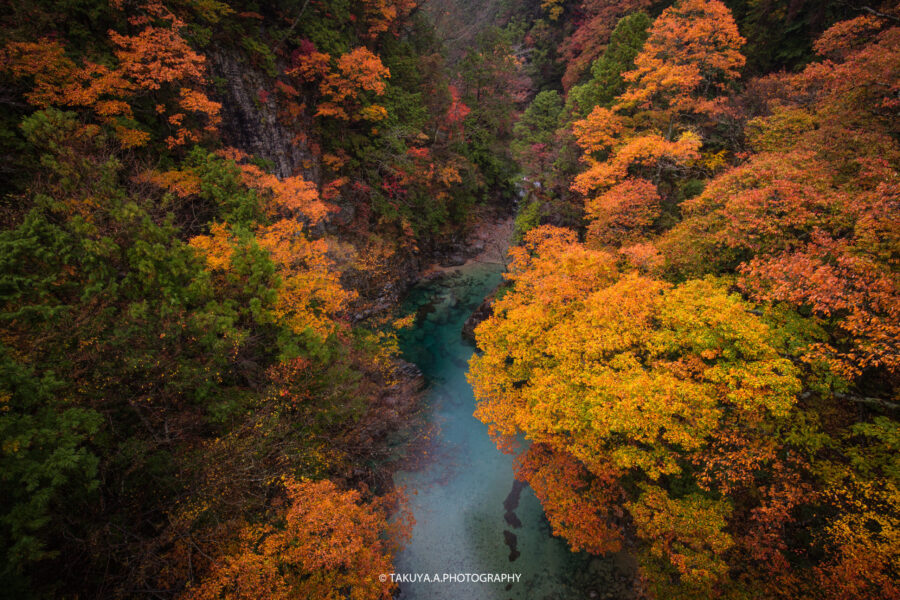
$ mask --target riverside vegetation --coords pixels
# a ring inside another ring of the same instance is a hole
[[[14,598],[377,599],[399,592],[388,577],[415,525],[406,491],[392,482],[431,425],[421,374],[400,350],[427,328],[401,309],[408,288],[432,262],[464,263],[467,237],[485,223],[516,212],[507,274],[474,332],[478,350],[468,367],[477,418],[510,462],[489,458],[531,489],[557,542],[584,556],[625,556],[634,573],[622,595],[650,598],[900,599],[900,277],[900,11],[895,2],[855,0],[487,0],[474,11],[458,0],[25,0],[3,2],[0,17],[0,464],[0,596]]]

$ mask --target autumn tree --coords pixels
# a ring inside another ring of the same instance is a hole
[[[899,320],[895,308],[898,289],[887,249],[894,243],[896,227],[892,225],[896,202],[896,164],[900,151],[892,137],[895,121],[888,116],[894,109],[884,96],[882,85],[893,86],[885,65],[897,61],[896,26],[879,32],[868,19],[839,24],[816,44],[822,53],[840,53],[836,60],[814,65],[788,79],[785,93],[772,99],[771,113],[749,122],[750,141],[758,151],[748,162],[715,178],[700,196],[683,204],[686,219],[659,243],[673,272],[696,273],[716,269],[739,269],[745,291],[758,298],[810,309],[817,318],[832,321],[833,340],[816,346],[811,355],[827,360],[843,378],[855,378],[865,369],[874,368],[897,372],[895,343]],[[868,32],[875,37],[868,45],[858,41]],[[711,260],[707,267],[699,267],[705,256]],[[877,80],[882,83],[871,87],[863,82]],[[846,90],[850,80],[857,92]],[[854,99],[854,92],[867,96]]]
[[[585,154],[584,161],[589,167],[575,178],[572,189],[584,195],[589,195],[593,192],[605,190],[633,175],[644,177],[658,185],[664,176],[686,170],[691,162],[700,158],[701,139],[693,131],[685,131],[676,139],[671,141],[656,133],[649,133],[632,137],[617,137],[621,122],[616,115],[605,109],[598,107],[585,120],[574,123],[577,143],[586,151],[597,150],[592,154]],[[597,160],[596,155],[603,157]]]
[[[739,75],[745,61],[739,50],[745,41],[740,35],[729,9],[720,0],[681,0],[664,11],[654,22],[641,51],[634,59],[635,69],[622,75],[630,86],[618,99],[621,108],[659,113],[662,126],[671,126],[664,119],[675,119],[679,114],[709,110],[711,99],[726,92]]]
[[[523,453],[516,457],[516,478],[528,483],[540,502],[555,535],[563,537],[574,551],[587,551],[598,555],[621,550],[622,532],[615,522],[617,504],[624,495],[618,480],[620,473],[611,463],[605,471],[596,466],[590,471],[568,453],[556,450],[551,446],[533,442]]]
[[[621,20],[621,36],[634,42],[616,41],[617,61],[610,56],[609,85],[615,85],[617,76],[626,88],[608,107],[597,105],[582,119],[571,124],[575,139],[584,152],[582,159],[587,168],[575,177],[571,189],[585,197],[588,218],[599,220],[588,229],[594,243],[613,246],[644,241],[638,232],[649,233],[648,226],[666,210],[678,214],[673,202],[679,180],[684,180],[692,170],[721,159],[714,153],[704,162],[703,120],[693,119],[697,114],[707,112],[722,99],[744,62],[738,50],[743,41],[727,8],[717,0],[684,0],[665,10],[645,34],[639,16]],[[648,214],[647,201],[639,201],[633,192],[640,187],[645,198],[655,196]],[[625,73],[617,72],[613,65],[633,61],[634,69]],[[607,229],[612,225],[619,228],[621,235],[619,239]],[[644,183],[658,187],[656,194],[651,194]],[[637,248],[640,254],[647,255],[646,248]],[[621,231],[623,225],[632,228],[630,232]]]
[[[798,370],[782,355],[781,338],[742,301],[713,280],[693,280],[677,286],[640,276],[617,274],[614,256],[580,246],[571,232],[544,227],[530,231],[524,247],[514,249],[510,278],[515,287],[495,305],[495,315],[477,328],[476,335],[484,354],[473,358],[469,375],[478,401],[476,415],[501,442],[519,435],[561,456],[562,462],[543,460],[539,469],[526,459],[519,472],[524,479],[536,478],[535,489],[546,502],[557,532],[581,547],[586,539],[597,540],[603,552],[615,547],[613,533],[589,533],[582,527],[616,531],[615,511],[587,503],[576,509],[586,498],[602,498],[620,485],[625,472],[643,482],[626,506],[653,554],[669,562],[686,581],[707,582],[722,577],[727,569],[726,552],[734,545],[727,533],[731,507],[715,499],[715,490],[738,478],[727,469],[689,495],[673,495],[665,483],[674,478],[692,478],[689,461],[714,454],[711,439],[736,427],[764,439],[775,424],[788,416],[801,389]],[[750,446],[740,459],[763,469],[769,457]],[[700,518],[679,520],[675,515],[690,513]],[[550,464],[558,464],[559,474],[551,476]]]
[[[368,26],[367,37],[374,38],[394,29],[397,24],[402,22],[417,6],[419,0],[364,0],[361,4],[364,10],[364,21]]]
[[[319,99],[316,104],[315,117],[329,117],[347,121],[365,120],[375,122],[387,117],[384,107],[368,100],[367,96],[382,96],[385,92],[386,81],[390,76],[390,72],[382,63],[378,57],[365,47],[358,47],[336,58],[324,53],[313,50],[296,54],[294,65],[286,74],[317,85]]]
[[[246,525],[237,535],[239,541],[234,551],[215,560],[200,583],[190,588],[183,597],[194,600],[257,599],[260,594],[276,599],[298,598],[372,600],[390,598],[395,583],[379,580],[379,575],[393,572],[390,555],[391,543],[382,536],[390,530],[383,505],[376,503],[365,503],[357,491],[341,491],[330,481],[296,481],[288,478],[285,482],[287,505],[279,525]]]
[[[562,79],[563,89],[569,89],[577,83],[595,60],[601,56],[619,20],[627,15],[647,9],[652,3],[648,0],[629,0],[625,2],[610,0],[583,0],[577,10],[581,17],[577,28],[563,43],[561,51],[566,70]]]
[[[11,42],[4,50],[6,69],[18,78],[31,78],[33,88],[25,94],[30,103],[39,108],[55,107],[85,109],[96,122],[111,126],[123,147],[143,146],[150,140],[151,134],[138,122],[135,107],[142,97],[152,93],[156,98],[154,111],[158,123],[167,134],[163,140],[170,149],[199,141],[201,136],[214,131],[219,121],[219,104],[210,100],[202,89],[205,81],[205,58],[192,50],[181,33],[186,24],[160,3],[152,3],[142,7],[140,13],[129,18],[129,23],[137,32],[133,34],[122,34],[110,29],[109,36],[116,63],[113,67],[87,60],[78,63],[67,56],[63,42],[47,38],[34,42]]]
[[[647,236],[648,231],[660,213],[660,199],[655,185],[648,181],[640,179],[629,179],[612,187],[608,191],[586,203],[586,216],[590,222],[587,238],[593,242],[605,246],[625,245],[630,241],[638,241]]]
[[[610,40],[602,55],[593,62],[590,71],[590,79],[583,83],[572,87],[568,93],[566,101],[567,107],[572,113],[580,118],[586,117],[595,106],[611,107],[615,100],[625,89],[624,73],[632,71],[635,66],[634,61],[646,41],[651,23],[650,19],[644,12],[635,12],[620,19],[611,35]]]

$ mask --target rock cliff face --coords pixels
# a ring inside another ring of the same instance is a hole
[[[209,74],[216,88],[215,99],[222,103],[220,134],[224,144],[271,162],[274,174],[281,178],[298,174],[321,187],[323,174],[320,162],[304,142],[297,140],[297,132],[283,125],[278,119],[279,105],[272,78],[251,63],[245,54],[235,48],[216,48],[207,53]],[[341,282],[360,293],[358,304],[350,309],[352,321],[359,321],[390,310],[422,276],[437,275],[433,270],[462,265],[473,257],[483,255],[488,260],[502,260],[512,225],[508,215],[491,215],[481,220],[488,231],[474,231],[468,238],[460,233],[450,238],[427,243],[416,249],[401,248],[394,257],[387,274],[379,280],[371,280],[351,269],[345,270]],[[332,201],[341,209],[309,231],[315,236],[331,234],[352,244],[355,240],[345,238],[342,227],[352,222],[357,208],[352,198],[337,198]],[[342,259],[334,257],[340,266]],[[493,252],[494,245],[501,249]]]
[[[236,50],[225,48],[211,51],[208,55],[208,65],[211,78],[217,85],[217,98],[222,104],[222,123],[220,130],[225,144],[270,161],[274,164],[274,173],[281,178],[301,173],[306,179],[320,183],[320,169],[317,161],[302,142],[294,142],[295,134],[277,120],[278,107],[276,95],[272,93],[264,94],[266,101],[262,102],[260,91],[272,92],[272,80],[250,64],[246,57]]]

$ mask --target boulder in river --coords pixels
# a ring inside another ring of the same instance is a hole
[[[474,330],[477,325],[491,316],[493,311],[493,307],[496,297],[502,286],[502,284],[491,292],[481,303],[469,317],[464,324],[461,333],[463,340],[472,345],[475,345],[475,337]]]

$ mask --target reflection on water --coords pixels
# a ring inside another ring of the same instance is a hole
[[[500,453],[488,437],[486,426],[473,417],[474,397],[464,375],[474,348],[463,343],[460,333],[465,320],[501,279],[502,265],[473,263],[437,281],[426,283],[414,290],[406,302],[404,314],[417,312],[416,326],[403,335],[401,341],[405,358],[421,367],[430,384],[426,399],[439,432],[424,466],[415,472],[398,472],[395,482],[418,493],[411,496],[411,507],[416,520],[412,540],[396,560],[396,573],[497,573],[522,574],[518,583],[402,583],[400,599],[456,600],[601,598],[607,594],[576,592],[575,581],[584,579],[584,572],[597,567],[583,555],[570,553],[563,541],[551,535],[540,505],[529,488],[513,481],[512,457]]]

